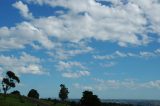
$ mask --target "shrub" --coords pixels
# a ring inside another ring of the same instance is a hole
[[[12,92],[11,93],[11,94],[16,95],[21,95],[19,91],[17,90]]]

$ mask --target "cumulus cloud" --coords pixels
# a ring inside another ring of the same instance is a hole
[[[95,39],[101,41],[106,41],[115,42],[121,46],[136,45],[144,45],[151,42],[150,35],[148,35],[149,32],[154,33],[159,36],[160,27],[158,26],[160,22],[160,17],[159,13],[160,7],[160,3],[156,0],[155,1],[151,0],[141,0],[137,1],[133,0],[128,0],[128,2],[124,3],[120,0],[107,0],[111,3],[110,7],[94,0],[47,0],[27,0],[28,4],[26,4],[21,1],[15,2],[12,6],[20,10],[21,15],[28,20],[25,22],[17,23],[15,26],[9,27],[6,26],[0,27],[0,33],[1,37],[0,42],[0,51],[4,51],[12,49],[22,49],[29,45],[38,50],[44,48],[48,49],[47,54],[59,60],[66,60],[71,57],[76,56],[81,54],[90,53],[94,49],[84,44],[77,45],[82,41],[86,42],[91,39]],[[64,11],[62,10],[55,11],[55,13],[61,11],[58,16],[53,15],[46,17],[45,16],[37,18],[34,18],[32,14],[27,5],[31,5],[29,3],[33,3],[41,5],[47,5],[53,7],[59,6],[69,9]],[[95,59],[105,59],[109,60],[117,58],[134,57],[146,57],[144,58],[153,57],[159,55],[159,51],[158,49],[152,52],[142,51],[138,53],[127,53],[116,51],[112,54],[103,56],[99,55],[94,56]],[[39,70],[39,68],[33,65],[27,67],[27,69],[32,69]],[[65,45],[72,45],[71,47],[62,47]],[[72,65],[80,68],[84,70],[81,66]],[[114,64],[109,64],[106,66],[110,66]],[[71,73],[76,76],[77,73]],[[62,42],[66,42],[67,40],[67,44],[66,43],[62,44]],[[53,42],[57,40],[57,43]],[[78,47],[74,47],[75,44]],[[70,73],[64,75],[72,74]]]
[[[38,42],[40,44],[44,47],[48,49],[52,48],[53,46],[52,40],[51,42],[48,37],[40,30],[35,27],[31,24],[27,22],[23,22],[19,24],[18,23],[16,27],[10,27],[12,28],[5,27],[1,27],[0,29],[0,33],[2,37],[1,36],[0,43],[0,49],[1,51],[13,49],[20,49],[25,48],[25,45],[30,45],[34,43],[34,42]]]
[[[85,76],[89,76],[90,74],[90,72],[88,71],[79,71],[77,72],[66,72],[62,73],[62,76],[68,78],[79,78]]]
[[[74,62],[76,61],[72,62],[74,61],[67,62],[61,61],[56,65],[58,66],[56,66],[59,71],[61,72],[63,77],[70,78],[79,78],[85,76],[89,76],[90,74],[90,72],[85,70],[87,70],[87,68],[79,62]]]
[[[25,18],[28,19],[33,19],[34,18],[31,12],[29,11],[28,6],[21,1],[17,1],[16,3],[12,4],[12,6],[19,10],[21,15]]]
[[[118,3],[116,4],[118,5],[109,7],[93,0],[76,0],[78,1],[70,0],[67,1],[65,0],[60,1],[56,0],[28,0],[29,2],[33,2],[41,5],[46,4],[52,7],[59,6],[66,8],[70,10],[67,14],[62,14],[61,18],[53,17],[42,18],[37,20],[34,22],[35,26],[39,27],[44,31],[59,38],[76,42],[87,38],[92,38],[97,39],[97,40],[119,42],[117,43],[121,46],[126,46],[127,44],[140,45],[146,44],[150,42],[150,40],[148,36],[147,37],[146,29],[148,28],[144,27],[148,24],[147,19],[143,14],[143,10],[140,8],[138,4],[130,2],[124,5],[122,4],[124,3]],[[56,30],[51,30],[52,28]],[[59,30],[63,30],[64,31],[59,31]],[[78,6],[76,5],[79,4]]]
[[[42,74],[47,74],[47,71],[46,73],[41,65],[40,66],[41,61],[40,59],[34,56],[28,54],[24,52],[19,57],[11,56],[0,55],[0,67],[2,71],[3,69],[3,72],[9,70],[11,70],[19,74],[33,74],[37,75]]]
[[[75,56],[82,55],[87,53],[91,53],[94,49],[92,47],[86,46],[88,45],[83,42],[79,42],[77,43],[61,43],[57,44],[56,48],[53,49],[55,50],[51,50],[47,52],[48,55],[56,59],[61,60],[66,60],[71,58]]]
[[[71,69],[73,67],[80,67],[81,69],[85,69],[85,68],[81,63],[77,62],[68,62],[60,61],[57,67],[60,69],[58,70],[64,71],[62,70]]]
[[[160,8],[160,4],[159,0],[130,0],[131,2],[136,4],[137,5],[141,8],[141,11],[142,9],[145,16],[146,16],[149,21],[151,25],[149,27],[152,31],[158,33],[159,37],[160,35],[160,25],[159,27],[160,21],[160,16],[159,12]]]
[[[151,36],[147,34],[150,32],[155,33],[159,36],[159,26],[160,21],[160,17],[159,12],[160,4],[157,0],[153,2],[153,0],[149,0],[145,1],[141,0],[137,1],[130,0],[125,4],[119,0],[108,0],[113,4],[110,6],[104,5],[94,0],[60,0],[62,1],[54,0],[27,0],[29,5],[33,3],[41,5],[47,5],[53,7],[60,6],[69,10],[65,14],[65,12],[57,16],[52,15],[47,17],[34,18],[34,19],[27,22],[18,23],[17,25],[10,28],[5,26],[0,28],[0,33],[2,37],[0,40],[0,50],[17,49],[24,48],[27,44],[32,45],[32,47],[36,49],[39,48],[39,45],[35,45],[33,42],[37,41],[39,43],[44,47],[48,49],[53,48],[53,41],[49,38],[57,39],[61,41],[77,42],[88,39],[95,39],[101,41],[106,41],[115,42],[121,46],[136,45],[143,45],[147,44],[152,41]],[[19,9],[22,16],[28,19],[32,19],[33,17],[31,12],[29,11],[28,6],[21,1],[17,1],[17,2],[13,4],[13,7]],[[77,54],[81,51],[75,51]]]

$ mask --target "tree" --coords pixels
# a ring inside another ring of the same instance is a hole
[[[39,99],[39,92],[38,94],[37,90],[33,89],[31,89],[28,94],[28,97]]]
[[[61,101],[65,101],[68,97],[69,92],[68,89],[69,88],[66,88],[64,84],[61,84],[60,87],[61,88],[59,94],[59,99],[60,97]]]
[[[16,86],[16,82],[19,83],[20,83],[20,82],[19,78],[15,75],[15,73],[11,71],[7,71],[6,76],[7,77],[3,78],[2,83],[2,87],[5,95],[6,95],[8,90],[10,90],[10,89],[15,87]]]
[[[93,92],[91,91],[85,91],[84,90],[83,95],[80,101],[80,102],[82,106],[101,106],[101,102],[99,98],[98,99],[97,95],[93,95]]]

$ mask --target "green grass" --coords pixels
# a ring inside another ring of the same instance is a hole
[[[23,97],[12,95],[7,95],[5,99],[3,95],[0,95],[0,106],[35,106],[37,105],[30,102]]]
[[[5,95],[0,94],[0,106],[38,106],[36,105],[38,104],[34,103],[26,97],[22,96],[11,95],[7,95],[5,99],[4,96]],[[67,106],[65,104],[59,103],[58,103],[55,105],[54,104],[52,101],[40,100],[38,100],[39,103],[43,103],[48,105],[48,106]]]

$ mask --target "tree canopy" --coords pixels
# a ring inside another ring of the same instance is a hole
[[[28,94],[28,97],[39,99],[39,92],[38,94],[37,90],[33,89],[31,89]]]
[[[93,95],[93,92],[91,91],[85,91],[84,90],[83,95],[80,101],[80,102],[82,106],[101,106],[101,102],[99,98],[98,99],[97,95]]]
[[[61,84],[60,87],[61,88],[59,94],[59,98],[63,101],[64,101],[68,98],[68,94],[69,94],[68,88],[66,88],[64,84]]]
[[[7,71],[6,75],[7,76],[3,78],[2,83],[2,89],[3,87],[4,94],[6,94],[8,90],[15,87],[16,86],[16,82],[19,83],[20,83],[20,81],[19,77],[15,75],[15,73],[11,71]]]

